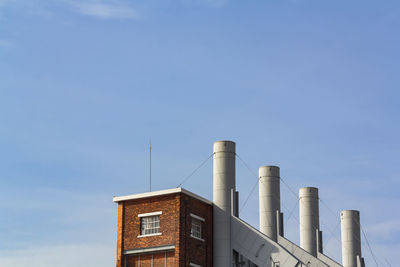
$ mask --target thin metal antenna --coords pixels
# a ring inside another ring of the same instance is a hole
[[[151,152],[152,148],[151,145],[151,141],[150,139],[150,144],[149,148],[150,154],[150,178],[149,176],[150,180],[150,193],[152,190],[152,156]]]

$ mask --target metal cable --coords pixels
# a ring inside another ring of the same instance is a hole
[[[236,155],[239,159],[241,161],[251,174],[253,174],[257,179],[257,180],[252,189],[248,195],[242,206],[239,211],[239,213],[243,210],[247,203],[254,191],[259,181],[260,177],[253,171],[251,169],[247,163],[236,153]],[[295,207],[291,210],[285,205],[282,203],[281,203],[284,208],[290,213],[290,215],[287,220],[288,222],[294,210],[298,203],[296,203]]]
[[[379,267],[378,263],[372,250],[366,235],[364,230],[362,226],[361,225],[360,223],[360,228],[362,232],[367,244],[371,254],[375,263],[377,267]]]
[[[245,201],[240,210],[242,210],[247,203],[247,202],[254,191],[259,179],[260,179],[250,168],[246,162],[237,154],[236,155],[239,159],[252,174],[257,177],[257,182],[253,187]],[[333,231],[320,219],[320,221],[321,225],[325,227],[331,234],[330,238],[334,237],[340,244],[341,242],[338,238],[334,232],[337,228],[338,226],[335,227]],[[299,199],[298,197],[292,188],[288,185],[282,177],[280,177],[280,179],[294,196],[298,201]],[[324,204],[333,215],[338,218],[338,217],[324,202]],[[290,213],[291,215],[294,211],[294,207],[291,211],[287,208],[281,203]],[[295,217],[294,217],[298,223],[300,223],[299,218]],[[291,217],[289,216],[287,221],[285,222],[287,223]],[[371,253],[374,257],[374,261],[377,263],[374,255]],[[298,203],[296,203],[295,207],[296,207]],[[339,224],[340,222],[340,216],[339,218]],[[325,247],[325,251],[328,252],[326,249]],[[320,201],[322,201],[320,197]],[[359,238],[354,237],[357,239]],[[371,248],[370,251],[372,251]],[[368,245],[370,248],[369,244]]]
[[[287,224],[292,216],[296,207],[297,207],[298,203],[298,201],[297,200],[293,208],[290,210],[282,203],[281,203],[284,208],[289,212],[289,215],[286,221],[284,222]],[[255,189],[258,183],[259,177],[257,177],[257,181],[250,192],[240,210],[240,212],[241,212],[243,208],[244,208],[248,201]],[[251,173],[255,175],[255,174],[242,159],[241,160]],[[299,218],[298,218],[295,216],[292,217],[300,224]],[[329,255],[333,256],[329,251],[325,249],[325,253]],[[329,229],[325,224],[323,224],[325,227]],[[274,259],[270,259],[273,260],[274,262]],[[286,262],[287,258],[285,261]]]
[[[177,187],[178,188],[181,186],[198,170],[213,156],[213,153],[205,160],[195,169],[185,178],[183,180]]]

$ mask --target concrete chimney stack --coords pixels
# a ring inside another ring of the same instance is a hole
[[[299,189],[300,213],[300,247],[302,248],[317,258],[318,247],[317,249],[317,234],[319,230],[319,205],[318,188],[312,187],[305,187]]]
[[[277,221],[280,210],[280,171],[279,167],[275,166],[264,166],[259,168],[259,205],[260,227],[260,231],[272,239],[272,240],[277,241],[278,232],[277,227]]]
[[[213,201],[214,205],[213,212],[213,247],[214,251],[213,256],[213,262],[214,266],[224,267],[228,267],[232,266],[231,231],[231,220],[232,204],[231,192],[235,192],[235,161],[236,157],[235,150],[235,143],[231,141],[216,141],[213,146]]]
[[[358,267],[358,263],[361,265],[362,258],[361,253],[361,247],[360,224],[360,215],[359,211],[355,210],[345,210],[341,212],[341,230],[342,252],[342,263],[344,267]]]

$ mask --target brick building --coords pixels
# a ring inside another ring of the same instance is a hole
[[[235,160],[236,161],[235,143],[230,141],[219,141],[214,143],[213,156],[213,201],[210,201],[182,188],[178,188],[119,197],[113,199],[118,205],[117,260],[116,267],[222,267],[257,267],[363,267],[364,263],[361,253],[360,222],[359,212],[354,210],[343,211],[340,216],[342,227],[342,265],[323,254],[322,237],[319,222],[319,204],[318,189],[314,187],[304,187],[299,189],[300,225],[300,247],[284,237],[283,220],[284,216],[280,209],[280,168],[276,166],[262,166],[259,170],[259,211],[260,227],[256,229],[238,217],[238,200],[239,194],[236,190]]]
[[[117,267],[150,266],[158,267],[165,266],[212,266],[212,229],[213,217],[212,202],[181,188],[113,198],[118,204]]]

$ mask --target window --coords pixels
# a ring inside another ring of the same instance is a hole
[[[202,222],[199,220],[195,218],[192,218],[191,229],[191,236],[197,238],[201,239],[202,237]]]
[[[202,238],[202,232],[201,221],[195,218],[192,218],[191,233],[191,234],[193,237]]]
[[[205,222],[205,219],[201,217],[191,213],[190,215],[191,217],[191,237],[192,237],[199,240],[204,241],[203,237],[202,236],[202,227]]]
[[[139,214],[141,226],[141,236],[153,235],[157,235],[161,234],[160,227],[160,216],[161,212],[152,212],[154,213],[140,214]]]
[[[148,235],[160,233],[160,216],[158,215],[154,216],[142,217],[141,220],[141,235]]]

